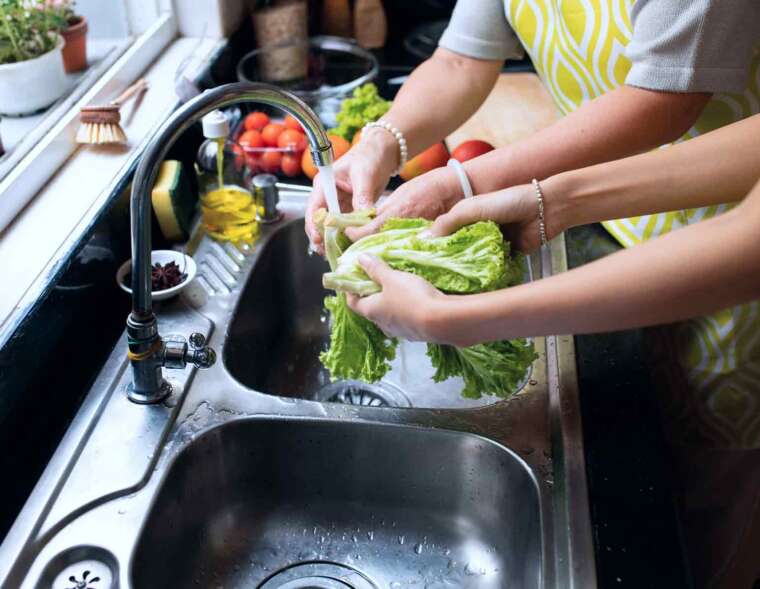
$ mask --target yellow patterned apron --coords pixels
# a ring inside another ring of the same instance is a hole
[[[559,108],[566,114],[588,101],[623,84],[632,64],[623,53],[632,36],[630,17],[633,0],[505,0],[506,15]],[[696,392],[703,439],[716,446],[760,447],[760,303],[753,302],[681,324],[677,327],[678,357],[692,391]],[[696,123],[681,140],[687,139],[760,112],[760,45],[755,51],[747,88],[743,94],[715,94]],[[629,247],[676,229],[719,214],[732,207],[728,205],[685,210],[605,222],[604,226],[622,245]]]

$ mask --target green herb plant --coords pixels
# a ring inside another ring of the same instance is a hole
[[[320,357],[332,378],[353,379],[376,382],[387,373],[395,356],[396,340],[385,336],[374,324],[353,312],[346,304],[345,293],[350,292],[364,296],[380,291],[380,286],[373,282],[358,263],[358,257],[364,253],[375,255],[395,269],[410,272],[426,279],[443,292],[457,294],[484,292],[506,287],[520,281],[524,272],[523,259],[511,257],[498,225],[489,221],[473,223],[446,237],[421,239],[418,234],[431,224],[425,219],[390,219],[379,232],[349,245],[341,234],[344,227],[366,223],[372,215],[363,214],[342,215],[321,214],[315,219],[323,228],[331,271],[323,275],[323,286],[337,291],[337,295],[326,299],[325,303],[332,316],[330,348]],[[456,376],[462,377],[465,384],[462,395],[469,398],[480,398],[484,393],[505,398],[513,394],[536,356],[532,342],[520,339],[484,343],[463,348],[447,345],[427,344],[427,353],[436,371],[433,378],[437,382]]]
[[[73,9],[74,3],[70,0],[0,0],[0,64],[7,64],[21,62],[36,58],[54,49],[59,39],[58,34],[68,26],[69,21],[74,15]]]

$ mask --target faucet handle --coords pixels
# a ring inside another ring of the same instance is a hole
[[[186,361],[193,363],[197,367],[203,369],[210,368],[216,361],[216,353],[213,349],[206,345],[206,339],[203,334],[195,332],[191,334],[188,340],[190,348],[185,355]]]

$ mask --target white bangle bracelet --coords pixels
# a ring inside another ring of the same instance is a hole
[[[397,176],[408,161],[408,154],[407,143],[403,133],[386,121],[380,119],[377,121],[367,123],[364,127],[364,129],[375,127],[384,129],[390,133],[397,140],[399,147],[399,165],[392,175]]]
[[[453,158],[448,161],[447,166],[448,167],[454,170],[463,191],[463,198],[465,199],[473,197],[473,191],[470,183],[463,166],[458,160]]]

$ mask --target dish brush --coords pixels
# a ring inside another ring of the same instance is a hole
[[[148,86],[146,79],[140,79],[130,86],[112,102],[104,106],[90,105],[80,108],[80,127],[77,133],[76,142],[84,144],[95,144],[126,143],[127,139],[126,135],[120,124],[121,118],[119,110],[124,103],[133,96],[146,90]]]

